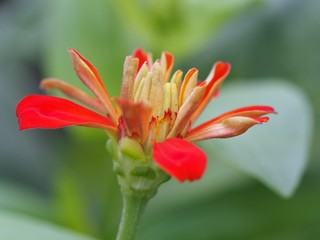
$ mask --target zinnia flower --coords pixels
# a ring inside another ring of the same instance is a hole
[[[242,134],[254,125],[267,122],[269,118],[263,115],[274,113],[274,108],[267,106],[251,106],[241,108],[225,113],[195,127],[192,126],[199,116],[218,91],[220,86],[230,71],[230,63],[216,62],[207,78],[202,82],[198,83],[198,70],[194,68],[188,71],[184,77],[182,71],[178,70],[171,76],[174,59],[170,53],[166,52],[162,53],[161,58],[153,63],[151,55],[139,49],[125,59],[120,97],[111,99],[98,72],[95,67],[75,50],[69,49],[75,71],[82,82],[90,89],[94,96],[89,95],[78,88],[60,80],[51,78],[42,80],[40,85],[44,90],[56,89],[87,107],[78,104],[66,99],[50,96],[30,95],[21,100],[17,107],[17,115],[19,122],[20,130],[35,128],[46,128],[53,129],[76,125],[97,128],[105,130],[112,140],[113,144],[111,148],[116,159],[123,159],[127,153],[132,159],[139,158],[139,165],[134,161],[129,162],[132,166],[128,167],[128,160],[115,160],[115,170],[119,176],[143,176],[149,179],[155,179],[164,173],[174,177],[181,182],[187,180],[191,181],[201,178],[205,170],[207,158],[205,153],[192,143],[199,141],[215,138],[228,138]]]

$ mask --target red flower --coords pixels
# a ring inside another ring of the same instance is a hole
[[[198,70],[194,68],[189,70],[182,81],[182,73],[179,69],[170,77],[174,60],[170,53],[164,52],[159,60],[152,63],[151,55],[139,49],[131,56],[126,57],[123,74],[120,98],[111,99],[95,67],[75,50],[69,49],[75,70],[79,78],[91,91],[95,97],[89,95],[77,88],[57,79],[44,79],[40,85],[43,89],[56,89],[90,108],[86,108],[69,100],[50,96],[30,95],[21,100],[17,107],[17,114],[20,130],[35,128],[46,128],[53,129],[76,125],[104,129],[110,137],[119,141],[126,136],[139,144],[146,156],[152,156],[153,160],[161,169],[181,182],[188,180],[192,181],[201,178],[206,166],[206,154],[191,142],[215,138],[226,138],[240,135],[254,125],[266,122],[270,118],[263,116],[275,112],[273,108],[268,106],[251,106],[237,109],[221,115],[194,128],[192,125],[207,105],[218,92],[220,86],[230,71],[230,64],[218,61],[213,67],[211,72],[205,81],[198,83]]]

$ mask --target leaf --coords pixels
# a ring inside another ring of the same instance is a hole
[[[0,211],[0,239],[21,240],[28,240],[26,239],[35,240],[71,240],[94,240],[93,238],[84,236],[62,228],[28,217],[3,211]]]
[[[251,129],[243,135],[230,139],[204,141],[200,144],[206,151],[211,161],[222,161],[228,165],[245,173],[257,179],[282,196],[287,197],[291,196],[299,183],[306,166],[311,138],[311,133],[313,129],[311,109],[307,100],[303,93],[297,88],[290,84],[277,80],[266,79],[262,83],[234,85],[223,89],[220,97],[209,105],[199,121],[200,122],[213,117],[212,113],[220,113],[240,106],[261,104],[273,106],[279,114],[272,116],[269,122],[261,126],[257,126]]]
[[[29,188],[8,182],[0,181],[0,208],[8,210],[22,213],[47,219],[52,219],[53,217],[52,207],[50,204],[51,202],[45,198],[39,193]]]
[[[320,234],[319,224],[320,220],[320,210],[319,206],[320,196],[319,192],[320,182],[319,174],[315,173],[304,178],[304,183],[293,198],[286,200],[280,198],[263,188],[258,184],[254,184],[241,189],[231,191],[218,198],[212,198],[210,195],[203,199],[190,203],[186,206],[182,207],[180,206],[173,209],[164,209],[156,215],[150,215],[143,217],[142,224],[137,239],[142,240],[163,240],[161,239],[172,240],[180,239],[187,240],[200,240],[217,239],[238,240],[249,239],[280,240],[317,239]]]

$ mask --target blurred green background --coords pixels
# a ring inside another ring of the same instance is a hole
[[[198,240],[225,239],[252,239],[273,240],[318,239],[320,235],[320,175],[319,171],[320,145],[320,1],[278,0],[269,1],[243,0],[184,0],[138,0],[134,1],[124,0],[57,0],[53,1],[31,0],[1,0],[0,5],[0,168],[0,239],[114,239],[120,217],[121,201],[116,179],[112,171],[112,161],[105,149],[106,136],[103,132],[92,129],[71,128],[62,130],[35,130],[19,132],[14,109],[21,98],[30,93],[43,93],[38,88],[39,80],[48,76],[60,78],[78,86],[82,86],[74,73],[66,49],[70,47],[78,50],[96,66],[105,82],[111,96],[118,95],[121,82],[123,59],[138,47],[143,47],[157,58],[163,49],[175,54],[175,69],[181,68],[185,72],[192,67],[198,67],[201,79],[205,79],[215,61],[222,60],[232,63],[232,71],[222,88],[221,95],[203,116],[208,118],[235,107],[257,104],[272,104],[280,114],[271,117],[270,124],[255,128],[243,137],[218,141],[211,140],[200,145],[208,152],[210,162],[204,179],[196,183],[179,184],[172,180],[159,189],[158,196],[149,204],[137,238],[142,240],[173,239]]]

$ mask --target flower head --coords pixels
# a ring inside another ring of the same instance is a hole
[[[151,179],[162,171],[180,181],[199,179],[203,175],[207,161],[205,153],[192,142],[215,138],[226,138],[240,135],[256,124],[267,122],[269,118],[264,115],[276,112],[270,106],[251,106],[241,108],[225,113],[195,127],[192,125],[218,91],[220,86],[230,71],[230,64],[222,62],[215,63],[207,79],[202,82],[198,83],[198,70],[194,68],[190,69],[183,78],[183,72],[178,70],[171,74],[174,61],[173,55],[167,52],[162,53],[161,58],[152,63],[152,55],[139,49],[125,59],[120,97],[111,99],[95,67],[75,50],[69,49],[75,71],[80,79],[90,90],[94,96],[89,95],[78,88],[60,80],[51,78],[42,80],[40,85],[44,90],[57,89],[69,97],[81,103],[80,105],[69,100],[52,96],[30,95],[21,100],[17,107],[17,116],[21,130],[33,128],[47,128],[52,129],[76,125],[104,129],[113,140],[116,150],[116,158],[123,158],[123,154],[128,154],[133,158],[143,159],[140,165],[133,164],[129,174],[122,163],[118,170],[119,175],[143,175]],[[117,163],[115,168],[117,172]]]

